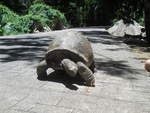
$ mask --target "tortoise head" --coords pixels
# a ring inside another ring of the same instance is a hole
[[[78,61],[85,62],[84,58],[73,52],[66,49],[53,49],[55,50],[51,50],[46,53],[45,58],[46,61],[48,66],[54,69],[54,70],[58,70],[61,69],[62,70],[63,69],[61,63],[62,65],[62,61],[65,59],[69,59],[75,63],[80,62]]]

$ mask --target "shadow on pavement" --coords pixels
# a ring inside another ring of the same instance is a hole
[[[46,50],[51,39],[47,38],[48,37],[36,38],[29,37],[27,38],[12,38],[14,39],[8,38],[0,38],[0,62],[8,62],[20,60],[24,61],[33,62],[37,62],[42,59],[44,55],[43,55]],[[126,61],[119,61],[107,60],[107,57],[106,60],[102,59],[95,59],[97,69],[100,70],[104,71],[108,74],[114,76],[116,76],[128,79],[137,79],[134,77],[130,75],[138,74],[140,72],[137,70],[132,68],[126,64]],[[91,37],[89,38],[88,38],[91,43],[99,43],[109,45],[119,45],[123,43],[123,39],[121,38],[115,38],[111,36],[105,31],[97,31],[92,30],[90,31],[79,31],[84,35]],[[53,72],[55,73],[51,73],[48,77],[48,81],[50,81],[62,83],[67,87],[70,89],[75,90],[77,90],[76,86],[72,85],[75,83],[81,85],[83,85],[79,79],[70,78],[61,72]],[[115,50],[109,50],[112,51],[117,51]],[[119,51],[121,49],[120,47]]]
[[[0,38],[0,55],[3,57],[0,57],[0,62],[8,62],[20,60],[32,62],[35,61],[39,61],[44,56],[42,55],[46,50],[46,49],[48,46],[48,44],[51,40],[47,38],[35,38],[29,37],[27,38],[6,38],[6,39],[4,38]]]
[[[63,71],[58,70],[56,71],[55,71],[49,74],[48,77],[42,80],[43,79],[39,79],[39,80],[44,81],[48,81],[60,83],[64,84],[66,88],[67,87],[69,89],[74,90],[78,90],[78,87],[73,84],[82,85],[84,85],[84,83],[80,77],[78,76],[74,78],[70,77]]]
[[[135,80],[138,78],[134,75],[139,74],[140,74],[140,70],[133,69],[133,68],[126,64],[128,62],[126,61],[117,61],[109,60],[99,59],[95,59],[96,64],[96,68],[99,70],[103,71],[109,75],[114,76],[125,78],[126,79]]]
[[[141,73],[140,71],[142,70],[133,69],[133,67],[130,67],[127,63],[129,62],[127,61],[114,61],[113,59],[109,58],[106,57],[102,55],[105,58],[101,59],[95,59],[96,68],[99,70],[103,71],[109,75],[114,76],[120,77],[126,79],[135,80],[137,79],[136,75]],[[119,51],[123,50],[128,51],[132,51],[128,48],[123,48],[122,49],[121,44],[124,43],[125,38],[120,38],[114,37],[110,35],[109,34],[107,31],[101,31],[95,30],[87,31],[83,30],[85,31],[79,31],[84,35],[89,37],[91,37],[87,39],[92,43],[98,43],[106,45],[118,45],[117,48],[114,48],[110,49],[112,48],[106,49],[111,52],[112,51]]]
[[[94,31],[81,31],[79,32],[86,36],[91,37],[93,38],[88,38],[89,41],[93,43],[100,43],[110,45],[120,45],[122,43],[123,39],[121,38],[117,38],[110,36],[108,32],[104,31],[96,31],[92,30]]]

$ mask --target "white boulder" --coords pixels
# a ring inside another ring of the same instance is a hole
[[[121,21],[116,22],[112,27],[107,30],[111,35],[118,37],[124,37],[125,35],[138,36],[142,35],[142,33],[141,29],[144,28],[144,27],[140,25],[135,21],[133,19],[133,23],[126,24],[122,21],[124,20],[119,20]]]

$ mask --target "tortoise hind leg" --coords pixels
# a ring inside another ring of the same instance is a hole
[[[38,79],[43,80],[47,78],[47,71],[48,67],[46,61],[44,60],[42,61],[41,61],[39,65],[37,67],[37,71]]]

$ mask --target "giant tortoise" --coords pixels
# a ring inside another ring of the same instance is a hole
[[[49,45],[48,51],[46,52],[44,60],[38,65],[37,70],[37,74],[39,79],[48,77],[47,76],[47,72],[46,72],[48,68],[51,68],[55,70],[64,70],[69,76],[74,77],[77,75],[81,76],[81,78],[85,81],[86,85],[93,86],[95,85],[95,79],[93,74],[95,66],[94,63],[93,53],[90,42],[88,41],[89,40],[79,33],[71,31],[68,31],[64,36],[54,39]]]

